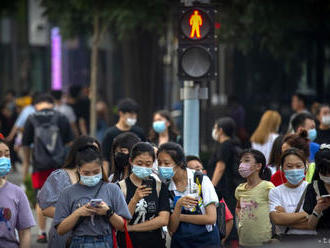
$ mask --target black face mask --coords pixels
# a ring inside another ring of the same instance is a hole
[[[129,165],[129,154],[121,153],[123,152],[118,152],[117,154],[116,152],[114,159],[116,168],[121,169],[122,169],[128,165]]]

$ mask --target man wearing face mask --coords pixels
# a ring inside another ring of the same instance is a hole
[[[317,130],[317,137],[315,140],[316,143],[321,144],[325,144],[323,143],[329,144],[330,142],[330,106],[326,104],[323,104],[318,108],[317,113],[317,118],[320,124]]]
[[[294,132],[298,134],[304,130],[308,131],[308,138],[310,141],[310,153],[309,162],[313,162],[314,161],[315,153],[319,150],[320,146],[320,145],[314,142],[317,136],[317,132],[316,128],[315,121],[312,115],[305,113],[299,113],[292,121],[292,125]]]
[[[146,140],[144,132],[141,128],[135,125],[137,121],[138,115],[139,106],[135,100],[128,98],[126,98],[121,100],[118,104],[118,110],[119,118],[118,122],[107,130],[103,141],[102,146],[103,155],[104,159],[111,163],[110,156],[112,144],[115,137],[122,133],[127,132],[131,132],[136,134],[142,141]]]

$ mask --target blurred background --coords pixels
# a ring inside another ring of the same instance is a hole
[[[139,115],[139,123],[145,130],[149,130],[152,124],[152,112],[161,109],[170,109],[178,125],[182,129],[182,104],[179,91],[183,83],[177,79],[177,63],[178,29],[177,8],[181,4],[179,0],[120,0],[0,0],[0,98],[8,97],[9,90],[18,98],[30,95],[34,92],[47,91],[51,89],[61,89],[67,93],[70,86],[77,85],[89,89],[93,69],[96,76],[96,101],[105,102],[109,109],[105,118],[108,126],[116,122],[116,105],[119,99],[125,97],[133,97],[143,108]],[[310,106],[315,102],[329,102],[330,96],[330,1],[322,0],[259,1],[253,0],[212,1],[217,9],[216,24],[219,52],[218,67],[219,79],[208,82],[205,86],[209,87],[209,99],[201,102],[201,151],[207,151],[212,139],[210,134],[215,119],[228,114],[234,116],[238,113],[241,119],[237,121],[238,126],[245,130],[243,135],[249,136],[257,125],[260,117],[266,109],[274,109],[279,111],[284,119],[282,123],[287,124],[291,111],[290,103],[292,93],[299,92],[308,96]]]

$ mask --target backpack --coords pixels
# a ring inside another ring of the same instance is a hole
[[[55,111],[49,122],[44,123],[40,123],[37,118],[37,115],[33,114],[30,119],[31,122],[34,127],[34,141],[33,156],[36,163],[35,168],[40,170],[55,169],[62,167],[65,158],[66,152],[58,124],[59,118],[61,115],[60,113]]]
[[[223,239],[226,235],[226,221],[225,219],[226,215],[225,211],[226,211],[224,203],[220,202],[217,208],[217,219],[216,224],[218,227],[219,231],[220,239]],[[196,171],[194,174],[194,182],[201,188],[200,195],[202,198],[202,188],[203,176],[204,176],[202,172]]]

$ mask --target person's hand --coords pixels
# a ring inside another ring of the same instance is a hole
[[[192,208],[193,207],[197,205],[198,203],[198,201],[194,198],[189,196],[185,196],[185,197],[180,198],[177,202],[176,204],[180,207]]]
[[[317,203],[314,209],[318,214],[319,212],[319,214],[325,210],[330,207],[330,198],[319,198],[317,201]]]
[[[151,188],[147,188],[146,185],[140,185],[142,186],[138,186],[138,188],[137,188],[133,197],[133,199],[137,202],[138,202],[145,197],[151,194],[152,193],[152,189]]]
[[[93,210],[96,213],[94,214],[101,215],[106,215],[107,210],[109,210],[109,206],[103,201],[96,207],[93,207],[89,205],[88,204],[88,208]]]
[[[95,214],[95,210],[91,208],[89,208],[88,204],[87,204],[83,206],[77,209],[76,209],[74,213],[78,216],[80,217],[81,216],[85,217],[86,216],[91,216]]]
[[[127,231],[130,232],[134,231],[133,225],[127,225]]]
[[[285,213],[286,212],[284,208],[282,206],[279,206],[275,207],[276,212],[281,213]]]

